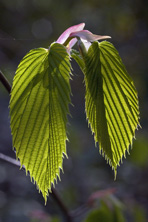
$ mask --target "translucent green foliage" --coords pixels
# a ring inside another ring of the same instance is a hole
[[[71,91],[69,82],[70,78],[70,58],[66,51],[65,47],[54,42],[49,49],[40,48],[31,50],[23,59],[20,63],[17,69],[13,82],[12,92],[11,93],[10,108],[11,126],[13,142],[13,146],[16,150],[16,156],[20,159],[21,165],[25,165],[26,171],[30,172],[31,179],[33,178],[34,182],[36,182],[37,186],[42,193],[45,201],[51,186],[60,174],[60,167],[62,170],[63,154],[66,154],[66,143],[67,137],[66,133],[67,115],[69,112],[68,104],[70,103],[70,93]]]
[[[83,59],[79,52],[76,50],[72,49],[71,52],[71,56],[74,60],[75,58],[75,60],[78,64],[82,71],[83,72],[84,72],[85,66],[84,60]]]
[[[105,157],[109,161],[110,165],[114,168],[116,176],[116,169],[122,159],[123,155],[125,156],[126,150],[129,150],[129,146],[132,145],[132,140],[135,135],[135,131],[139,123],[139,110],[137,94],[135,87],[132,80],[127,73],[127,72],[115,47],[110,43],[106,41],[100,42],[102,43],[95,42],[91,45],[87,53],[84,57],[85,65],[85,69],[84,73],[85,77],[86,93],[85,99],[86,105],[86,113],[88,121],[94,134],[95,142],[99,142],[100,151]]]
[[[62,169],[63,155],[66,154],[66,143],[67,137],[66,133],[67,117],[69,113],[70,95],[71,91],[69,82],[70,78],[70,58],[64,46],[54,42],[48,49],[40,48],[31,50],[23,59],[18,66],[14,79],[11,93],[10,106],[11,127],[13,142],[13,146],[16,151],[16,156],[20,159],[21,165],[25,165],[26,171],[29,171],[31,179],[36,182],[37,186],[42,193],[46,203],[48,193],[55,181],[60,175],[60,169]],[[83,47],[80,53],[75,50],[71,50],[71,57],[74,58],[84,73],[84,78],[86,87],[85,104],[87,118],[92,130],[96,143],[99,143],[100,151],[105,157],[116,173],[117,166],[125,155],[129,148],[135,135],[135,131],[139,123],[139,110],[137,93],[132,80],[127,73],[125,68],[117,51],[111,43],[104,41],[100,43],[94,41],[87,51],[83,52]]]

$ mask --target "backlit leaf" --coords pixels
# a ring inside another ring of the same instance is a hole
[[[89,48],[88,52],[84,58],[86,68],[84,74],[85,74],[86,96],[85,95],[86,103],[86,113],[88,121],[94,134],[95,142],[99,142],[100,152],[103,154],[115,171],[115,177],[116,175],[116,169],[123,157],[129,149],[129,146],[132,145],[132,141],[135,135],[135,131],[139,123],[139,110],[137,94],[135,87],[132,80],[127,73],[127,72],[115,47],[110,43],[106,41],[100,42],[102,43],[94,42]]]
[[[64,153],[66,156],[66,143],[67,137],[66,133],[67,115],[69,112],[68,104],[70,103],[70,93],[71,91],[69,82],[70,78],[70,61],[69,56],[66,51],[65,47],[57,43],[53,43],[49,49],[40,48],[31,50],[22,60],[18,67],[13,81],[13,85],[11,94],[10,107],[11,126],[13,141],[13,147],[15,147],[16,155],[20,160],[21,164],[25,166],[26,170],[30,172],[30,176],[37,185],[38,189],[42,192],[45,202],[49,191],[60,173],[60,169],[62,169],[63,155]]]
[[[71,56],[78,64],[82,71],[83,72],[84,72],[85,66],[84,60],[83,59],[79,52],[76,50],[72,49],[71,52]]]

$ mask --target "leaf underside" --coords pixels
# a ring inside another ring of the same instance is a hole
[[[10,102],[10,107],[11,127],[13,142],[13,146],[16,150],[16,156],[20,159],[21,165],[25,165],[26,171],[30,171],[30,176],[37,185],[38,189],[41,191],[46,203],[48,193],[51,189],[51,186],[60,175],[60,169],[62,169],[63,158],[63,154],[66,154],[66,143],[67,137],[66,133],[67,115],[69,112],[70,95],[71,91],[69,82],[70,78],[70,69],[71,69],[69,56],[66,51],[65,47],[57,43],[53,43],[48,50],[43,48],[33,49],[25,56],[19,65],[14,78]]]
[[[91,127],[92,133],[94,133],[95,142],[99,144],[99,149],[103,156],[105,155],[105,157],[114,170],[116,175],[116,169],[123,157],[129,149],[130,145],[132,145],[132,141],[135,136],[135,131],[139,123],[139,110],[137,94],[135,87],[132,80],[127,73],[127,72],[115,47],[110,43],[106,41],[100,42],[102,43],[94,42],[89,48],[88,52],[84,58],[86,68],[84,74],[86,88],[85,103],[86,113],[88,121]]]

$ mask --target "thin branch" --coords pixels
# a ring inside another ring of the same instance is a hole
[[[58,205],[63,213],[64,217],[65,215],[66,221],[67,222],[72,222],[72,218],[70,214],[68,209],[67,208],[64,204],[63,202],[55,190],[55,189],[52,188],[52,192],[51,195],[52,197]],[[16,166],[19,166],[20,168],[21,165],[19,161],[17,160],[15,160],[15,159],[1,153],[0,154],[0,159],[1,159]]]
[[[0,159],[1,159],[12,164],[16,166],[20,166],[19,167],[21,166],[19,161],[14,159],[15,158],[12,158],[4,154],[0,153]]]
[[[72,220],[73,222],[72,217],[69,211],[59,196],[56,191],[52,188],[52,192],[51,195],[58,205],[62,211],[66,218],[66,221],[68,222],[72,222]]]
[[[9,94],[10,94],[11,90],[11,86],[7,79],[6,78],[0,70],[0,80],[2,83],[4,87],[5,87]]]

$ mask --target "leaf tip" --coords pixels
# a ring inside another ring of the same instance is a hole
[[[44,200],[44,204],[46,207],[47,203],[47,195],[45,195]]]
[[[114,170],[114,182],[116,180],[117,174],[117,167],[115,167]]]

